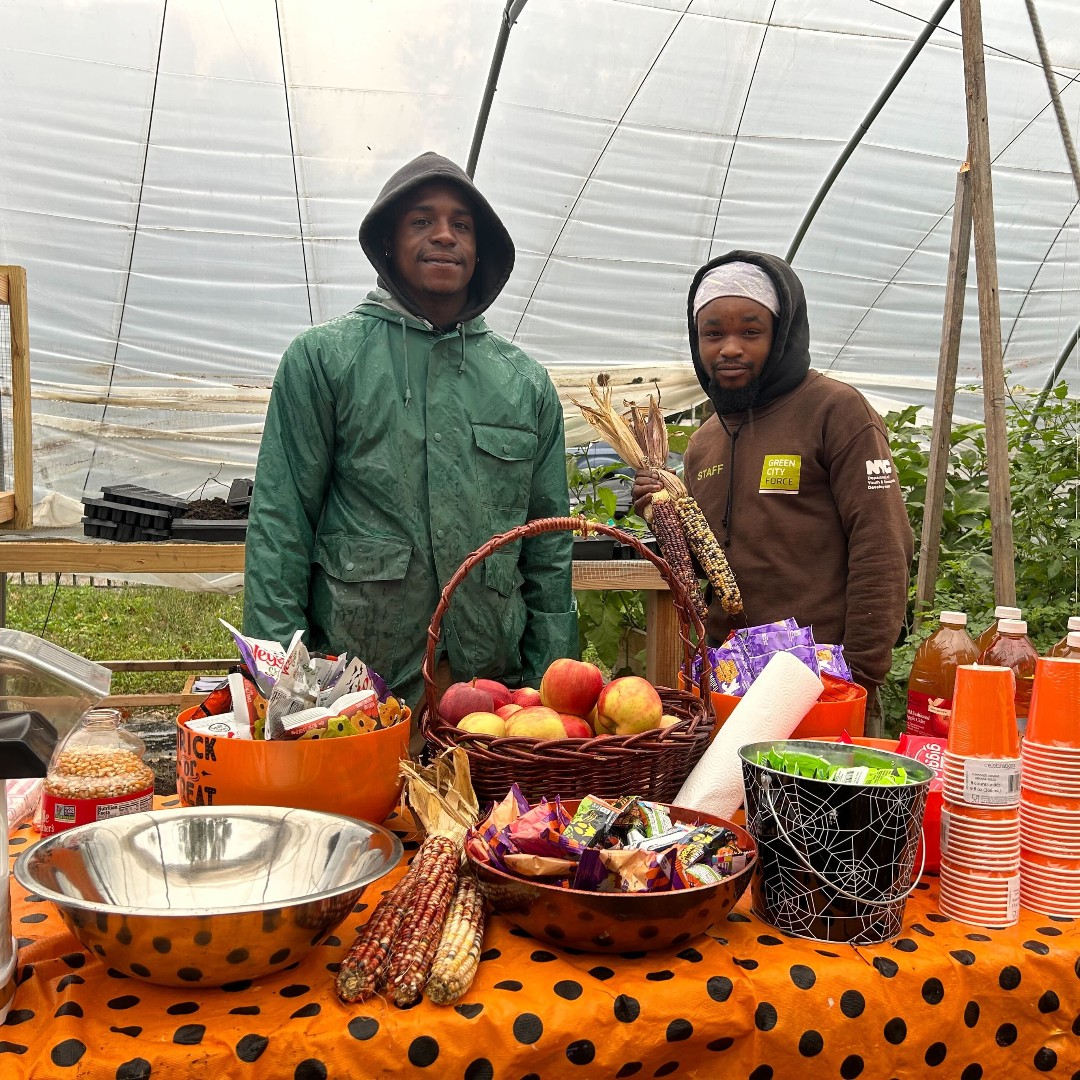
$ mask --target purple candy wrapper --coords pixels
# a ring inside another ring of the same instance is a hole
[[[844,657],[844,650],[842,645],[826,644],[818,644],[816,648],[820,671],[819,673],[828,673],[849,682],[853,681],[852,673]]]

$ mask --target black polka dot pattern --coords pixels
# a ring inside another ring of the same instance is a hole
[[[476,982],[449,1007],[422,1001],[402,1011],[380,999],[344,1006],[334,994],[334,976],[358,929],[404,870],[404,865],[366,894],[336,931],[313,945],[310,955],[278,957],[289,968],[263,979],[207,988],[194,958],[174,986],[159,986],[134,977],[183,952],[163,933],[143,938],[139,965],[123,971],[91,948],[77,947],[52,905],[13,886],[13,920],[23,953],[16,971],[19,995],[0,1031],[0,1076],[7,1080],[92,1073],[107,1080],[153,1080],[178,1073],[178,1063],[222,1055],[222,1074],[283,1076],[284,1080],[331,1080],[349,1063],[369,1074],[473,1080],[539,1080],[550,1076],[818,1078],[937,1076],[969,1080],[1026,1074],[1080,1078],[1080,921],[1023,912],[1013,928],[985,929],[953,921],[936,910],[937,880],[929,876],[907,903],[902,933],[879,946],[800,940],[780,933],[753,914],[751,892],[718,918],[710,933],[653,950],[643,937],[632,952],[594,953],[556,948],[497,914],[490,919]],[[128,922],[110,932],[134,942],[139,928]],[[214,945],[207,930],[199,947]]]

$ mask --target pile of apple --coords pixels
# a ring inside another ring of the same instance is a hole
[[[462,730],[496,736],[526,737],[537,740],[588,738],[598,735],[631,735],[680,722],[677,716],[665,714],[660,696],[648,680],[635,676],[618,677],[605,684],[601,670],[593,664],[571,659],[557,659],[546,669],[539,690],[528,687],[511,690],[496,680],[478,678],[450,685],[439,703],[439,717]]]

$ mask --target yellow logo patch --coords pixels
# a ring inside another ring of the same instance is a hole
[[[801,455],[766,455],[764,458],[759,487],[759,493],[774,493],[795,494],[799,492],[801,469]]]

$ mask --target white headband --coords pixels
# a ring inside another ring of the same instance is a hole
[[[779,315],[780,302],[774,282],[765,271],[755,264],[738,261],[721,264],[711,270],[702,278],[694,297],[693,310],[695,319],[702,308],[711,301],[721,297],[738,296],[753,300],[765,307],[775,316]]]

